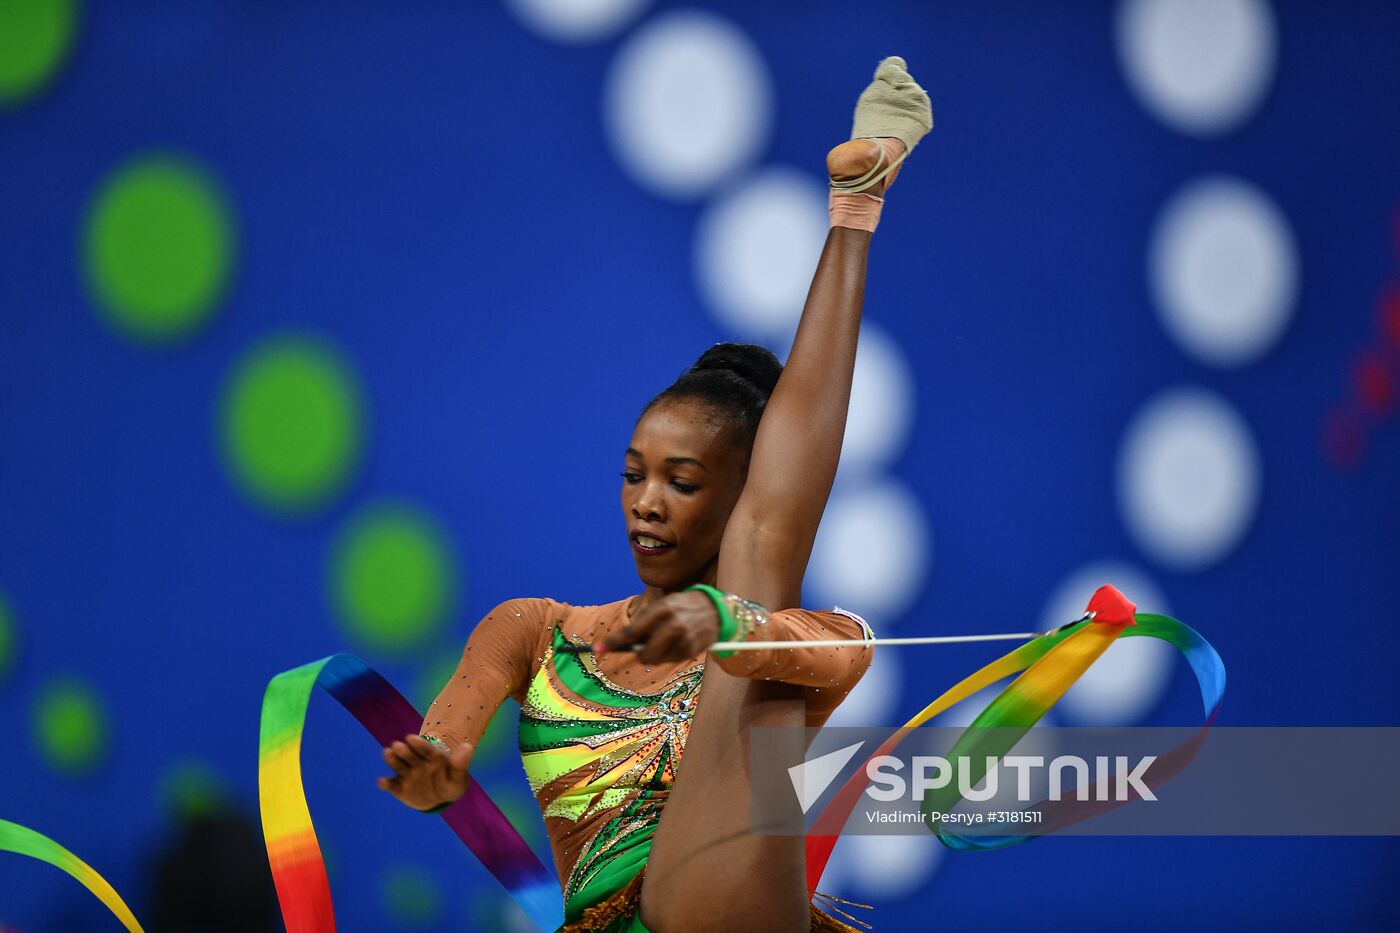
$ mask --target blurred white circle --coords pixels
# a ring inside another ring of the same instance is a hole
[[[697,197],[728,176],[732,180],[764,147],[771,129],[773,105],[771,79],[758,50],[745,34],[720,16],[694,11],[678,11],[654,17],[627,40],[612,61],[605,86],[605,119],[608,137],[620,162],[639,184],[660,195],[680,199]]]
[[[1220,560],[1240,542],[1254,515],[1259,497],[1260,471],[1255,445],[1245,422],[1224,399],[1200,389],[1180,388],[1163,392],[1140,408],[1127,429],[1118,454],[1117,477],[1119,504],[1127,528],[1142,549],[1163,564],[1179,570],[1199,570]]]
[[[526,26],[548,39],[568,43],[582,43],[603,39],[617,32],[641,12],[652,0],[506,0],[506,4]]]
[[[933,833],[918,824],[910,824],[907,835],[844,835],[839,838],[819,890],[839,896],[859,895],[871,898],[900,899],[926,886],[942,860],[945,848]],[[868,913],[857,908],[848,912],[858,917]]]
[[[915,391],[913,375],[899,345],[877,326],[868,322],[862,325],[857,350],[849,408],[839,467],[844,478],[892,464],[905,449],[912,429],[915,405]]]
[[[1254,361],[1278,343],[1291,318],[1298,288],[1297,250],[1287,219],[1268,197],[1249,184],[1230,178],[1211,178],[1192,183],[1170,200],[1156,222],[1149,253],[1150,278],[1156,306],[1166,329],[1184,351],[1203,362],[1220,366],[1235,366]]]
[[[1119,637],[1105,653],[1065,694],[1055,709],[1076,726],[1117,726],[1137,724],[1153,712],[1167,690],[1178,653],[1171,645],[1157,639],[1141,637]],[[1083,614],[1091,596],[1103,584],[1113,584],[1142,612],[1170,614],[1169,606],[1159,587],[1142,571],[1123,563],[1103,561],[1089,564],[1070,573],[1048,596],[1040,622],[1040,631],[1049,631],[1076,620]]]
[[[1186,134],[1209,135],[1229,131],[1257,108],[1274,74],[1277,54],[1277,31],[1271,8],[1264,0],[1122,0],[1117,17],[1117,47],[1121,66],[1143,106],[1169,127]]]
[[[713,315],[728,329],[751,340],[760,341],[791,333],[796,326],[829,229],[824,187],[811,176],[786,168],[770,168],[732,192],[722,194],[703,212],[697,231],[695,261],[700,289]]]
[[[856,686],[827,721],[826,726],[875,728],[901,725],[908,717],[894,721],[904,681],[903,668],[898,649],[876,648],[870,667]],[[876,636],[881,636],[877,629]]]
[[[811,589],[817,603],[840,605],[867,617],[895,620],[908,610],[924,584],[930,566],[932,543],[923,506],[909,489],[899,481],[887,478],[879,483],[854,490],[837,490],[827,508],[815,540],[810,567]]]

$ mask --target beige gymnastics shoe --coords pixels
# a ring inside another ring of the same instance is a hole
[[[902,162],[933,125],[930,102],[927,94],[908,73],[905,61],[896,55],[880,61],[874,79],[861,94],[855,109],[851,140],[834,148],[827,156],[832,190],[846,194],[864,192],[885,180],[881,190],[892,182]],[[900,141],[902,147],[876,142],[881,139]]]

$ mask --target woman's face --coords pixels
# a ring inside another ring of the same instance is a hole
[[[663,401],[646,413],[638,422],[625,457],[621,498],[631,551],[643,584],[672,591],[697,582],[713,582],[723,530],[743,488],[746,453],[735,446],[732,432],[720,418],[692,400]]]

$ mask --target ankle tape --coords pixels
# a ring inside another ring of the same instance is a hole
[[[883,198],[868,193],[844,194],[832,189],[829,194],[828,212],[831,227],[843,227],[874,232],[878,224],[883,204]]]
[[[865,190],[885,179],[885,190],[892,184],[892,178],[908,151],[900,139],[867,137],[874,140],[879,147],[880,153],[874,166],[859,178],[830,181],[828,209],[831,225],[874,232],[878,224],[884,199]]]

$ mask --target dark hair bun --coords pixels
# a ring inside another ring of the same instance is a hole
[[[772,353],[763,347],[745,344],[723,343],[711,347],[678,379],[649,403],[642,413],[667,400],[695,399],[736,427],[739,445],[746,451],[751,448],[767,401],[777,383],[783,367]]]
[[[777,383],[782,371],[782,365],[773,353],[763,347],[749,344],[722,343],[709,348],[691,367],[688,374],[693,374],[708,370],[718,370],[732,372],[758,389],[765,398],[770,395]]]

